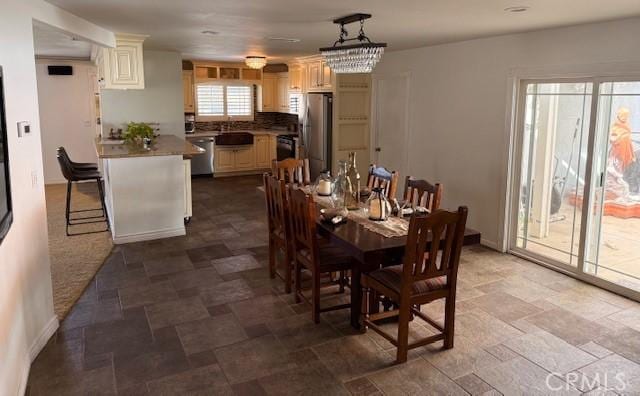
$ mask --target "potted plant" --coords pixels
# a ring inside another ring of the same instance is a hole
[[[127,125],[127,129],[123,136],[125,141],[138,144],[147,143],[152,141],[154,137],[154,132],[152,127],[145,123],[139,123],[131,122]]]

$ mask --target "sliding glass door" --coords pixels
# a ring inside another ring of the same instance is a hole
[[[516,184],[513,190],[511,238],[511,252],[574,272],[584,278],[592,278],[604,286],[640,291],[640,157],[640,102],[640,81],[587,79],[540,81],[523,81],[521,87],[517,114],[518,129],[516,157]]]

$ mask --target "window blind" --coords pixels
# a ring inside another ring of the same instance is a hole
[[[252,116],[252,86],[226,86],[226,100],[227,116]]]
[[[201,116],[224,116],[224,86],[211,84],[202,84],[197,86],[197,114]]]

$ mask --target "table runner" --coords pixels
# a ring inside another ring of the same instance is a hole
[[[405,236],[408,234],[409,222],[407,219],[390,216],[386,221],[374,221],[369,219],[365,210],[361,207],[360,209],[348,211],[348,218],[360,224],[366,229],[388,238]],[[318,194],[313,193],[314,200],[321,206],[325,208],[333,208],[334,206],[333,202],[330,197],[316,195]],[[310,188],[305,188],[305,192],[311,193]]]

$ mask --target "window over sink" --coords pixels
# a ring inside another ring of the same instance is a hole
[[[253,86],[248,84],[228,83],[201,83],[196,85],[196,116],[199,121],[234,120],[254,120],[254,90]]]

